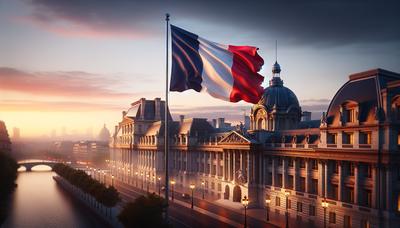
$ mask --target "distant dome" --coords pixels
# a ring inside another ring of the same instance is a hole
[[[99,134],[98,139],[100,141],[108,142],[110,139],[110,133],[108,129],[107,130],[105,123]]]
[[[263,95],[258,103],[259,105],[263,105],[268,109],[272,109],[275,105],[278,109],[282,109],[286,110],[290,107],[300,108],[298,99],[297,98],[293,91],[292,91],[288,88],[284,86],[283,87],[283,82],[279,77],[275,77],[270,80],[270,86],[264,89]]]

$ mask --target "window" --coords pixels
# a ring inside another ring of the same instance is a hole
[[[350,162],[349,165],[349,172],[350,176],[354,176],[355,166],[356,165],[352,162]]]
[[[335,161],[334,172],[336,174],[340,173],[339,172],[339,162],[337,161]]]
[[[311,216],[315,216],[316,214],[316,207],[313,205],[309,205],[309,215]]]
[[[218,191],[222,191],[222,187],[221,183],[218,183]]]
[[[354,189],[351,187],[346,188],[348,189],[348,195],[347,199],[348,197],[348,202],[350,203],[354,203]]]
[[[303,210],[303,206],[302,202],[297,202],[297,210],[298,212],[302,212]]]
[[[211,185],[212,190],[216,189],[215,188],[215,184],[216,183],[212,182]]]
[[[364,193],[365,199],[364,205],[368,207],[371,207],[372,203],[372,195],[371,190],[366,189]]]
[[[371,178],[372,176],[372,168],[370,164],[368,164],[366,165],[367,173],[368,174],[366,174],[368,178]]]
[[[283,178],[282,174],[277,174],[276,183],[275,183],[277,187],[282,187],[282,184]]]
[[[299,185],[300,189],[298,189],[302,192],[305,192],[306,187],[305,189],[306,183],[306,178],[304,177],[300,177],[300,187]]]
[[[329,223],[335,224],[336,222],[336,216],[335,212],[329,212]]]
[[[281,206],[281,201],[280,197],[276,196],[278,197],[276,197],[275,206]]]
[[[332,199],[337,200],[338,200],[338,185],[332,185]]]
[[[365,144],[370,145],[372,141],[371,138],[371,132],[360,132],[359,137],[359,143],[361,144]]]
[[[357,117],[356,116],[356,110],[354,109],[348,109],[344,110],[344,122],[348,122],[352,123],[356,122]]]
[[[311,193],[316,194],[317,194],[318,190],[318,179],[312,179],[312,184]]]
[[[311,165],[313,170],[318,170],[318,161],[314,159],[311,160]]]
[[[337,144],[337,134],[335,133],[328,133],[327,136],[327,143],[330,144]]]
[[[287,208],[290,209],[292,208],[291,201],[292,200],[288,199],[288,203]]]
[[[288,165],[289,167],[293,167],[294,163],[293,159],[291,158],[289,158],[288,161]]]
[[[351,217],[348,215],[344,215],[344,228],[351,228]]]
[[[288,184],[287,188],[289,189],[293,189],[294,180],[293,175],[288,175]]]
[[[352,144],[350,145],[354,144],[354,134],[351,132],[343,132],[343,144]]]
[[[301,168],[305,168],[305,160],[304,159],[300,159],[299,162],[300,169]]]

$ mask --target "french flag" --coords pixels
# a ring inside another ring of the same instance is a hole
[[[264,63],[263,59],[257,53],[258,48],[249,46],[240,46],[224,45],[212,42],[202,38],[195,34],[189,32],[171,24],[172,48],[172,69],[170,87],[170,91],[177,91],[181,92],[190,89],[192,89],[198,92],[204,91],[216,98],[232,102],[237,102],[241,100],[251,103],[257,103],[261,97],[263,92],[261,84],[265,78],[257,73],[261,68]]]

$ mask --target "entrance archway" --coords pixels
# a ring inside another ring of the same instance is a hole
[[[230,193],[230,189],[228,185],[225,186],[224,199],[229,199]]]
[[[233,190],[233,202],[241,202],[241,190],[240,186],[236,185]]]

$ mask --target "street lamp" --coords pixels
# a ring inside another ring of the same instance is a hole
[[[202,198],[204,201],[205,196],[204,198],[205,185],[205,182],[203,181],[201,182],[202,188]]]
[[[173,180],[170,181],[172,189],[171,187],[171,191],[172,190],[171,192],[171,197],[173,202],[174,198],[174,186],[176,182]]]
[[[158,193],[160,197],[161,191],[161,177],[158,177]]]
[[[324,199],[321,204],[324,210],[324,228],[326,228],[326,212],[329,205],[329,203],[325,200],[327,199]]]
[[[288,202],[288,198],[290,194],[290,192],[286,191],[285,190],[286,204],[286,214],[285,212],[286,218],[286,228],[289,228],[289,215],[288,208],[289,210],[288,205],[289,207]]]
[[[143,181],[144,183],[143,176],[143,172],[140,173],[141,177],[141,188],[143,191]]]
[[[149,177],[150,176],[148,173],[146,176],[147,188],[147,192],[149,192],[149,180],[150,182]]]
[[[271,202],[271,199],[267,199],[265,200],[266,204],[266,221],[269,221],[269,213],[270,207],[269,206]]]
[[[191,207],[193,210],[194,206],[194,202],[193,204],[194,199],[193,195],[195,186],[194,184],[190,184],[191,194],[192,192],[191,201]]]
[[[246,197],[248,196],[244,196],[244,198],[242,200],[242,204],[244,207],[244,213],[245,215],[244,228],[248,227],[247,226],[247,209],[249,202],[248,198]]]
[[[114,175],[112,175],[112,186],[114,186]]]
[[[137,188],[137,183],[138,179],[137,181],[138,177],[138,172],[135,172],[135,185]]]

